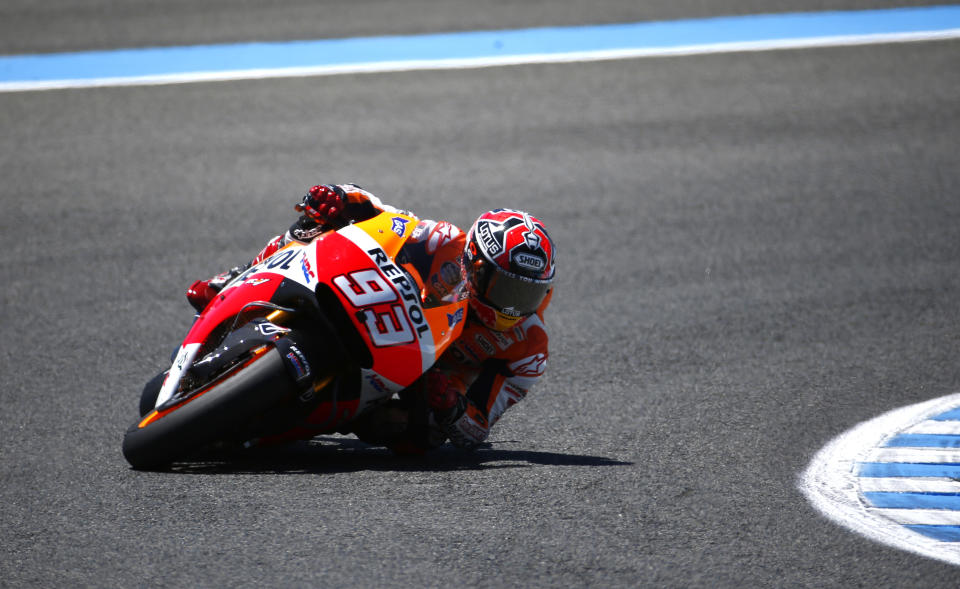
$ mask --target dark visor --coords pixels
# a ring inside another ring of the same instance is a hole
[[[492,272],[489,281],[483,294],[484,299],[505,314],[515,316],[526,316],[536,311],[551,288],[551,282],[531,279],[508,273],[503,270]]]

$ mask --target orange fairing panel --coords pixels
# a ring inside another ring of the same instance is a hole
[[[399,214],[381,214],[369,220],[354,224],[376,241],[391,259],[395,259],[406,241],[412,233],[419,220],[414,216]],[[421,342],[425,356],[435,356],[436,350],[441,350],[461,333],[466,311],[466,302],[460,302],[435,308],[426,308],[422,310],[429,325],[432,338],[432,350],[428,342]],[[422,289],[423,284],[418,281],[418,286]]]
[[[375,240],[391,259],[395,259],[406,240],[412,233],[418,222],[416,217],[398,213],[394,214],[380,214],[368,220],[353,224],[362,230]]]
[[[424,314],[431,329],[434,342],[433,354],[438,350],[443,350],[451,342],[460,336],[467,313],[467,301],[461,301],[456,303],[424,309]]]

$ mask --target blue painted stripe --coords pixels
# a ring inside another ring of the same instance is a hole
[[[960,480],[960,464],[928,464],[906,463],[865,462],[859,463],[857,475],[861,477],[946,477]]]
[[[905,527],[911,530],[919,533],[932,539],[944,542],[960,542],[960,526],[944,525],[906,525]]]
[[[958,407],[946,412],[930,418],[930,419],[939,421],[960,420],[960,407]]]
[[[491,58],[542,54],[546,55],[631,49],[681,47],[686,46],[859,35],[872,35],[960,29],[960,5],[838,12],[740,16],[678,21],[441,34],[307,41],[132,49],[59,54],[0,56],[0,82],[74,80],[173,75],[203,72],[221,72],[281,69],[424,60]]]
[[[897,492],[865,492],[864,497],[872,506],[882,508],[921,509],[937,509],[960,510],[960,494]]]
[[[947,448],[955,448],[960,447],[960,435],[944,434],[899,434],[887,441],[884,445],[886,447],[924,447]]]

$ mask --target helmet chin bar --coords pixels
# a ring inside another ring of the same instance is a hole
[[[515,316],[506,314],[483,302],[476,297],[471,297],[469,302],[471,310],[475,316],[483,325],[495,331],[505,331],[511,328],[525,318],[522,316]]]

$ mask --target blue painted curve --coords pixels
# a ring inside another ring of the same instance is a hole
[[[907,525],[906,528],[938,541],[943,542],[960,542],[960,526],[938,525]]]
[[[960,480],[960,453],[955,460],[941,456],[938,462],[860,462],[857,466],[857,476],[863,478],[886,478],[923,481],[936,480]],[[866,491],[861,494],[867,506],[880,509],[919,510],[940,510],[944,513],[956,513],[960,520],[960,492],[875,491]],[[882,446],[886,448],[912,448],[924,450],[939,449],[949,453],[960,446],[960,434],[952,433],[935,434],[925,433],[900,433],[888,439]],[[960,526],[953,523],[938,524],[903,524],[905,528],[939,542],[960,542]],[[960,422],[960,406],[928,417],[928,422]]]
[[[886,447],[909,447],[932,448],[960,448],[960,435],[950,434],[899,434],[887,441],[884,445]],[[937,420],[944,421],[942,418]]]

